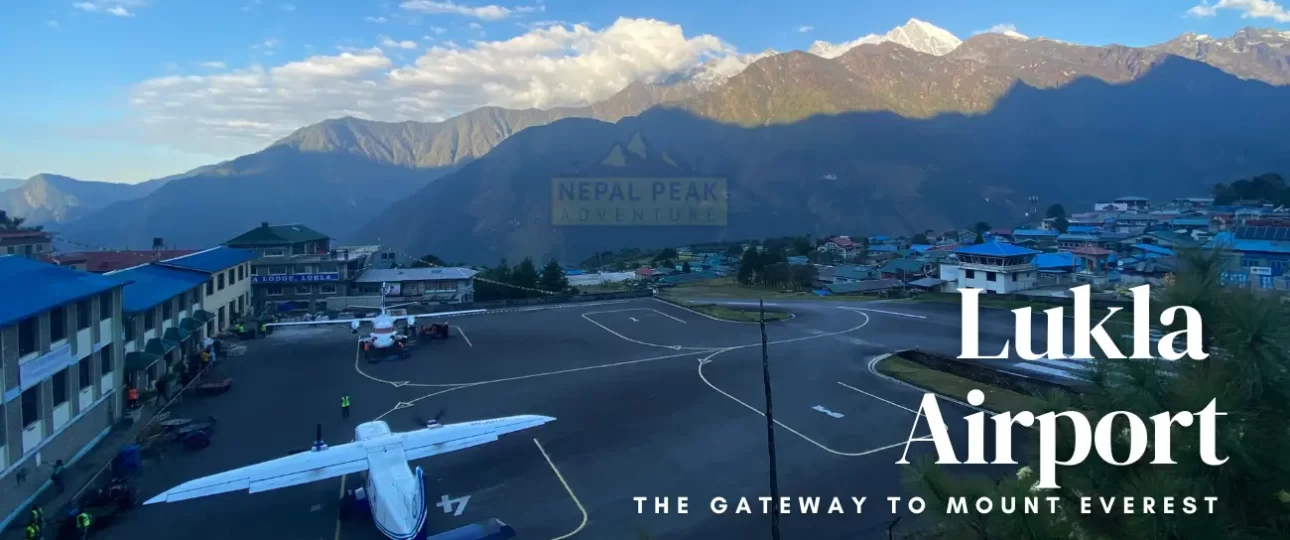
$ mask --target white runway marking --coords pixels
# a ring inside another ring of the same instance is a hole
[[[533,440],[549,465],[577,507],[582,516],[581,523],[572,531],[561,536],[556,537],[551,540],[563,540],[576,535],[585,527],[588,521],[588,515],[587,511],[574,492],[564,477],[540,443],[535,437]]]
[[[592,315],[619,312],[617,311],[590,312],[581,314],[582,318],[598,326],[606,331],[623,340],[642,345],[675,350],[681,350],[706,351],[715,349],[715,347],[692,347],[676,345],[666,345],[641,341],[623,335],[604,325],[590,317]],[[632,311],[630,310],[621,310],[624,311]]]
[[[841,413],[834,412],[820,405],[816,405],[811,409],[818,411],[836,419],[842,419],[845,415]]]
[[[689,308],[680,304],[671,302],[658,298],[652,298],[656,301],[688,312],[715,321],[733,324],[761,324],[757,322],[741,321],[733,321],[717,318],[709,315]]]
[[[840,306],[837,308],[846,310],[867,312],[871,312],[889,315],[920,319],[927,319],[926,316],[912,314],[892,311],[881,310],[869,308],[863,308]]]
[[[917,411],[891,401],[868,392],[859,389],[842,382],[838,380],[837,384],[862,394],[904,410],[913,414],[917,414]]]
[[[463,328],[456,326],[457,330],[462,336],[470,347],[473,348],[473,344],[470,340]]]
[[[639,320],[633,317],[629,317],[629,319],[633,322],[639,322]]]

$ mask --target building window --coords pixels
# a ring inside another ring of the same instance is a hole
[[[170,320],[173,315],[172,300],[168,300],[162,303],[162,321]]]
[[[91,375],[91,357],[87,356],[78,362],[78,389],[82,390],[90,386],[92,378]]]
[[[312,294],[311,287],[307,285],[300,285],[296,287],[296,291],[294,292],[298,295],[308,295]]]
[[[111,318],[112,312],[112,293],[105,293],[99,297],[99,312],[100,320],[107,320]]]
[[[269,268],[269,275],[287,275],[287,267],[283,266],[273,266]]]
[[[250,271],[250,272],[252,276],[259,275],[259,267],[252,267]]]
[[[52,394],[54,407],[61,405],[68,400],[68,390],[67,385],[68,381],[67,374],[68,369],[62,369],[53,375],[52,380]]]
[[[144,314],[144,324],[145,332],[155,329],[155,313],[154,309],[150,309],[146,310]]]
[[[18,323],[18,356],[24,356],[36,352],[36,338],[37,320],[35,316]]]
[[[280,257],[285,256],[286,253],[284,248],[266,248],[263,252],[263,257]]]
[[[319,285],[319,294],[336,294],[337,290],[335,285]]]
[[[136,329],[136,319],[133,317],[127,317],[123,319],[124,339],[127,343],[135,339]]]
[[[974,279],[975,277],[975,271],[970,269],[964,271],[966,280],[967,279]]]
[[[237,278],[239,281],[245,279],[245,266],[240,264],[237,268]]]
[[[987,272],[987,278],[986,276],[987,281],[991,281],[992,282],[997,281],[997,276],[996,272]]]
[[[281,286],[274,285],[275,286],[266,287],[266,295],[271,296],[281,296],[283,293]]]
[[[220,273],[217,277],[218,282],[217,289],[221,291],[225,288],[225,277],[224,273]]]
[[[309,274],[314,273],[314,265],[302,265],[297,273],[300,274]]]
[[[236,299],[237,313],[241,314],[244,310],[244,297],[240,296]]]
[[[50,341],[55,342],[67,338],[66,307],[59,307],[49,311],[50,327]]]
[[[36,385],[23,392],[21,396],[21,406],[22,424],[24,428],[33,424],[39,421],[40,402],[39,397],[40,385]]]
[[[100,369],[101,375],[106,375],[113,372],[113,350],[110,345],[100,350]]]
[[[77,302],[76,307],[77,329],[79,330],[88,328],[90,324],[90,317],[91,303],[88,299]]]
[[[210,296],[214,294],[214,278],[212,280],[206,283],[206,295]]]

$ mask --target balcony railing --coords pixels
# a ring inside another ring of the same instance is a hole
[[[1036,268],[1033,263],[1027,263],[1002,266],[998,266],[974,263],[959,263],[960,268],[966,270],[976,270],[980,271],[1008,273],[1030,271]]]

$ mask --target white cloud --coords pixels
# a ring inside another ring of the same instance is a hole
[[[441,35],[447,32],[447,29],[443,27],[435,26],[431,26],[430,28],[435,34],[440,35]]]
[[[1219,10],[1230,10],[1240,12],[1243,19],[1258,18],[1267,18],[1282,23],[1290,22],[1290,11],[1273,0],[1219,0],[1216,4],[1211,4],[1204,2],[1189,9],[1186,14],[1197,17],[1211,17],[1216,15]]]
[[[606,99],[634,80],[650,80],[694,68],[705,61],[735,53],[734,49],[712,35],[686,36],[680,26],[656,20],[624,18],[601,30],[578,24],[535,29],[506,40],[472,42],[464,47],[449,42],[425,50],[413,63],[397,66],[382,49],[349,50],[335,55],[319,55],[277,66],[259,66],[207,75],[178,75],[146,80],[135,85],[130,92],[131,118],[146,140],[191,149],[231,154],[252,151],[305,125],[344,115],[387,121],[437,121],[486,105],[517,108],[575,106]]]
[[[409,40],[397,41],[385,36],[380,36],[380,40],[381,46],[389,48],[414,49],[418,47],[416,42]]]
[[[528,13],[544,11],[546,7],[540,3],[534,6],[520,6],[509,8],[496,5],[468,6],[454,3],[450,0],[441,1],[429,0],[408,0],[400,3],[400,8],[410,11],[435,14],[453,14],[478,18],[484,20],[500,20],[518,13]]]
[[[382,16],[368,16],[364,17],[364,21],[379,24],[383,24],[389,20]]]
[[[143,0],[92,0],[73,3],[73,7],[80,10],[92,13],[100,13],[123,17],[133,17],[134,13],[129,9],[142,7],[147,3]]]
[[[201,62],[199,66],[210,69],[224,69],[227,67],[225,63],[221,61],[209,61],[205,62]]]
[[[49,20],[47,21],[46,21],[45,25],[50,28],[56,30],[60,29],[60,25],[57,21],[53,20]]]
[[[986,34],[1001,34],[1007,36],[1017,38],[1026,39],[1028,37],[1018,32],[1016,26],[1011,23],[1001,23],[993,26],[988,29],[973,32],[973,35]]]
[[[799,26],[796,30],[797,32],[802,33],[806,33],[810,32],[814,29],[813,26],[805,25],[803,26]]]

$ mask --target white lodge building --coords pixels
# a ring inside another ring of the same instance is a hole
[[[1037,269],[1033,262],[1035,257],[1040,252],[1011,244],[994,241],[981,244],[960,247],[954,252],[958,260],[958,265],[942,264],[941,271],[941,279],[954,280],[954,290],[964,288],[975,288],[984,290],[988,294],[1004,294],[1034,288],[1037,281]]]

